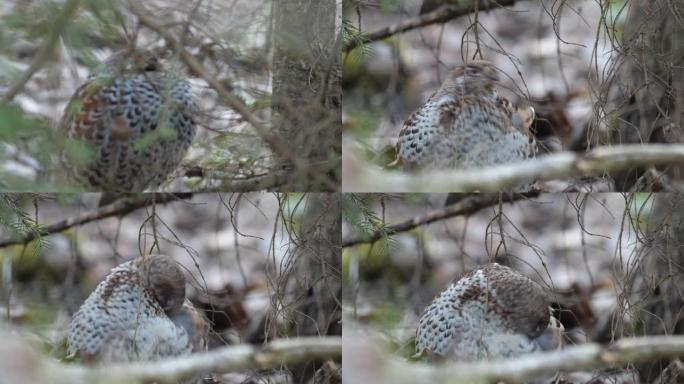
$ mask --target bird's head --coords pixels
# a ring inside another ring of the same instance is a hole
[[[174,260],[167,256],[161,255],[150,255],[141,260],[139,266],[140,275],[143,285],[149,290],[168,316],[172,316],[178,312],[181,308],[185,299],[185,278],[179,266]]]
[[[491,92],[495,83],[500,82],[499,72],[497,68],[490,62],[482,60],[477,60],[458,67],[451,71],[443,83],[440,91],[458,95],[463,95],[480,92]]]
[[[163,67],[159,57],[155,52],[147,50],[134,50],[126,49],[113,54],[104,61],[104,65],[103,72],[113,74],[140,74],[150,72],[161,71]]]
[[[509,332],[525,335],[532,339],[540,335],[545,331],[549,324],[551,314],[550,309],[551,297],[543,287],[526,276],[508,267],[492,262],[483,268],[488,279],[487,284],[493,291],[492,298],[501,309],[504,318],[504,322]]]

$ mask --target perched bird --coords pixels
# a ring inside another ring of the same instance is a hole
[[[84,144],[85,148],[78,157],[67,150],[62,155],[62,161],[69,176],[83,188],[113,193],[136,192],[157,188],[178,165],[187,151],[195,135],[197,118],[199,111],[190,85],[182,78],[165,70],[156,56],[150,52],[132,52],[126,51],[114,55],[105,62],[102,69],[89,77],[87,81],[77,89],[67,106],[60,124],[61,129],[69,138]]]
[[[206,323],[201,315],[185,297],[185,278],[177,263],[167,256],[154,255],[126,262],[114,268],[96,288],[74,315],[70,324],[67,340],[69,355],[79,354],[83,362],[113,362],[147,360],[156,360],[161,358],[186,354],[206,349]]]
[[[420,319],[416,334],[416,349],[419,355],[425,353],[433,360],[472,361],[507,358],[540,350],[538,339],[550,325],[554,326],[558,323],[551,317],[550,300],[543,288],[528,278],[509,268],[496,263],[492,263],[470,272],[452,284],[437,297],[425,310]]]
[[[400,132],[397,144],[397,158],[394,164],[401,164],[407,169],[460,169],[475,168],[524,160],[535,155],[535,141],[529,130],[534,118],[534,109],[530,107],[516,107],[508,100],[498,95],[494,86],[499,80],[498,70],[491,64],[485,61],[474,61],[451,71],[439,89],[428,99],[426,103],[406,120]]]

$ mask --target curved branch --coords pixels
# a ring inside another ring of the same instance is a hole
[[[417,216],[402,222],[386,227],[386,233],[393,234],[408,231],[418,226],[453,217],[471,214],[484,208],[498,204],[501,202],[511,202],[522,199],[537,196],[537,192],[522,194],[499,194],[477,195],[469,197],[455,204],[447,206],[441,209],[433,210],[422,216]],[[380,239],[383,235],[383,231],[376,231],[366,236],[350,237],[343,240],[342,247],[348,247],[364,243],[371,243]]]
[[[388,37],[414,29],[433,24],[447,22],[453,19],[470,13],[476,10],[481,11],[513,5],[519,0],[501,0],[497,1],[485,0],[477,0],[467,4],[443,6],[436,10],[414,18],[410,18],[392,26],[385,27],[367,34],[363,34],[358,38],[349,40],[343,47],[344,52],[348,52],[360,45],[371,42],[384,39]]]
[[[429,171],[418,173],[390,172],[375,169],[361,168],[362,172],[352,189],[345,188],[345,192],[361,191],[366,192],[465,192],[474,191],[489,192],[505,190],[527,183],[582,176],[600,175],[607,172],[625,170],[640,166],[644,167],[684,162],[684,145],[662,144],[633,144],[598,147],[584,154],[569,152],[565,152],[547,155],[521,162],[465,171]]]

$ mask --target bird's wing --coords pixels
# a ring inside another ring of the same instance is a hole
[[[442,168],[452,162],[458,157],[458,153],[454,150],[454,143],[445,137],[460,118],[460,101],[451,99],[437,100],[431,97],[426,104],[409,116],[402,127],[397,144],[397,162],[409,169],[421,168],[427,166],[434,166]],[[443,161],[444,164],[435,164]]]
[[[396,166],[400,165],[408,169],[414,169],[421,163],[421,159],[425,154],[421,154],[423,149],[419,147],[419,136],[422,140],[422,135],[419,126],[425,122],[427,117],[423,107],[410,115],[405,121],[400,131],[398,140],[396,144],[396,160],[387,166]]]
[[[531,135],[530,129],[536,115],[534,108],[530,105],[525,104],[519,105],[514,105],[511,101],[506,98],[501,96],[497,96],[497,102],[499,106],[505,110],[511,120],[513,128],[527,135]]]

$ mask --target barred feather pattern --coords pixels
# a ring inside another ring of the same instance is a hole
[[[182,355],[206,349],[206,321],[185,297],[185,280],[178,266],[168,256],[156,255],[127,262],[115,267],[96,288],[72,317],[67,338],[69,355],[79,354],[83,362],[116,362],[156,360],[166,357]]]
[[[550,323],[549,301],[541,286],[524,276],[507,267],[493,263],[470,272],[452,284],[433,300],[421,316],[416,333],[416,349],[418,353],[426,352],[430,357],[459,361],[471,361],[506,358],[537,351],[541,348],[534,339],[543,333]]]
[[[452,71],[438,91],[430,97],[426,103],[406,120],[400,132],[397,147],[397,161],[407,169],[469,169],[524,160],[535,156],[536,143],[528,130],[535,116],[532,107],[518,108],[506,99],[498,95],[494,87],[499,80],[497,70],[489,63],[482,61],[476,61]]]
[[[125,66],[116,70],[116,64],[107,63],[105,71],[92,76],[74,94],[67,106],[60,126],[68,138],[78,140],[92,150],[92,160],[84,163],[75,161],[63,152],[62,160],[69,176],[83,188],[99,191],[104,190],[111,192],[140,192],[158,187],[179,164],[190,146],[196,132],[196,121],[199,110],[190,85],[180,77],[162,70],[156,62],[144,68],[137,66]]]

